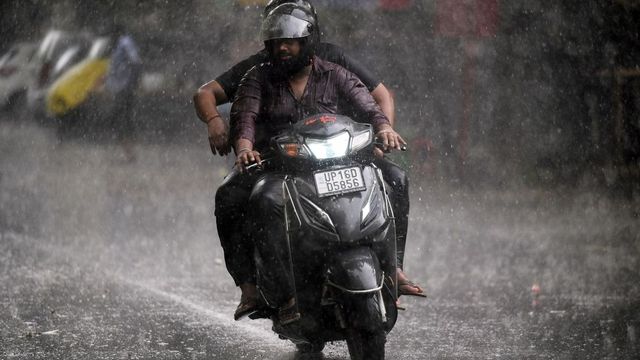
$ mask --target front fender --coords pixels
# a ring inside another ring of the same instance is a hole
[[[380,263],[375,255],[369,247],[359,247],[338,252],[328,267],[328,285],[347,293],[356,294],[360,294],[373,293],[379,291],[383,285],[383,273],[380,268]]]

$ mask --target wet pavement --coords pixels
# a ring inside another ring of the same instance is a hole
[[[53,129],[30,123],[0,122],[0,359],[299,359],[292,345],[277,338],[266,321],[232,321],[238,293],[225,269],[212,218],[212,197],[229,164],[225,160],[210,157],[203,133],[183,134],[178,141],[142,141],[134,146],[135,161],[128,161],[119,146],[111,142],[58,141]],[[417,281],[426,286],[430,299],[402,299],[407,308],[388,338],[387,359],[636,359],[640,353],[640,237],[639,204],[591,190],[565,188],[550,190],[507,187],[501,190],[459,188],[415,179],[412,184],[412,209],[406,270]],[[347,347],[341,342],[326,347],[322,359],[348,359]]]

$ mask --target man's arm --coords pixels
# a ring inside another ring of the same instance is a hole
[[[259,52],[241,61],[215,79],[201,86],[194,95],[193,99],[197,114],[200,119],[208,125],[208,133],[209,141],[213,154],[219,153],[222,157],[230,152],[228,126],[217,110],[217,106],[224,104],[232,100],[235,95],[242,78],[247,71],[264,60],[264,56],[263,52]]]
[[[230,151],[228,139],[228,127],[224,120],[217,110],[217,106],[228,102],[227,96],[221,85],[215,79],[201,86],[194,95],[193,99],[197,114],[201,121],[208,125],[208,137],[212,153],[216,155],[216,151],[221,156],[227,155]]]
[[[335,44],[325,43],[321,43],[317,55],[321,58],[340,65],[354,74],[358,77],[371,93],[375,101],[389,120],[393,127],[395,124],[395,105],[393,97],[389,91],[379,79],[368,69],[354,58],[345,53],[343,49]]]
[[[356,110],[361,113],[366,115],[366,117],[373,126],[377,136],[383,143],[383,150],[388,150],[392,148],[400,150],[402,146],[406,144],[405,140],[395,131],[387,117],[376,104],[372,96],[360,80],[352,73],[344,69],[340,69],[343,71],[336,71],[338,91],[349,100],[348,101],[354,105]]]
[[[227,95],[222,87],[216,80],[213,80],[201,86],[196,92],[193,97],[194,103],[198,117],[205,123],[212,117],[218,115],[217,106],[227,103],[228,101]]]
[[[248,71],[237,90],[236,98],[231,109],[231,122],[234,127],[233,131],[234,137],[235,151],[237,156],[236,163],[240,171],[244,171],[245,166],[254,161],[261,163],[260,152],[254,150],[256,120],[260,112],[262,100],[262,86],[261,77],[256,66]]]
[[[384,85],[381,83],[370,93],[375,101],[380,107],[383,113],[385,114],[389,121],[391,126],[394,127],[395,121],[395,105],[394,100],[392,95]]]

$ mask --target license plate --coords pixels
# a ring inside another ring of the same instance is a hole
[[[366,186],[363,180],[361,168],[356,166],[356,167],[343,168],[341,169],[326,171],[322,171],[314,173],[317,192],[320,197],[332,195],[352,192],[365,190]]]

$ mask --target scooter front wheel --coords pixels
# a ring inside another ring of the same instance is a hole
[[[352,360],[384,360],[385,354],[386,332],[382,329],[371,332],[355,329],[347,329],[347,343],[350,356]]]
[[[322,352],[325,346],[325,342],[315,342],[311,343],[304,343],[296,344],[296,346],[299,352],[305,354],[320,353]]]
[[[346,337],[349,352],[352,360],[384,360],[385,356],[386,330],[385,331],[380,314],[378,296],[371,294],[363,297],[359,296],[350,299],[344,308],[347,322]]]

